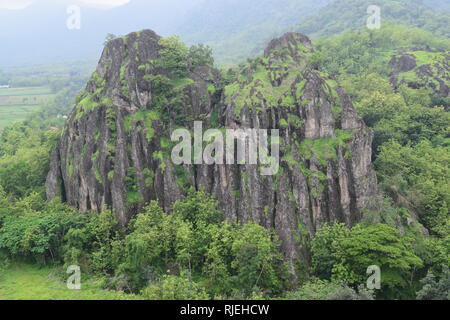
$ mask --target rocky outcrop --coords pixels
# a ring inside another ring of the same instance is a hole
[[[424,48],[417,47],[413,48],[401,48],[391,59],[389,64],[393,71],[391,77],[391,83],[395,89],[403,84],[414,89],[428,89],[433,96],[440,98],[438,103],[447,104],[450,108],[450,52],[434,50],[430,48]]]
[[[398,72],[406,72],[410,71],[416,67],[417,66],[416,62],[416,58],[414,55],[408,54],[403,54],[405,55],[398,56],[394,56],[389,63],[389,64],[392,68]]]
[[[182,198],[188,186],[211,193],[215,197],[228,220],[234,222],[254,221],[277,232],[282,241],[283,251],[294,273],[296,259],[303,259],[302,239],[311,236],[326,222],[340,221],[350,226],[356,223],[377,196],[376,179],[371,166],[372,133],[357,115],[349,98],[331,77],[314,67],[315,54],[309,39],[301,34],[289,33],[271,42],[262,57],[251,61],[241,69],[230,84],[209,64],[203,61],[179,61],[182,67],[181,71],[164,63],[167,47],[154,32],[146,30],[108,42],[96,71],[77,101],[53,155],[46,186],[49,199],[59,196],[66,202],[82,211],[99,211],[106,207],[112,208],[124,225],[151,200],[157,200],[168,212],[175,200]],[[258,164],[175,165],[170,158],[172,143],[169,136],[175,128],[184,127],[192,130],[194,120],[202,120],[205,128],[280,129],[280,168],[275,175],[262,175]]]

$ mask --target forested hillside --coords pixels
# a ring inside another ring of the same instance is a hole
[[[358,111],[368,125],[375,130],[374,157],[381,185],[400,205],[418,214],[426,212],[422,217],[424,225],[433,233],[444,235],[448,227],[448,163],[449,131],[449,89],[448,67],[450,44],[447,40],[438,40],[429,33],[421,30],[389,25],[376,32],[366,31],[349,32],[322,40],[318,44],[323,59],[324,67],[330,72],[337,75],[342,85],[352,97]],[[399,61],[406,56],[412,59],[413,65],[406,69]],[[431,163],[436,170],[429,168],[419,168],[419,163]],[[416,74],[414,70],[428,70],[426,76],[420,73]],[[447,89],[443,94],[439,92],[445,85]],[[394,164],[401,159],[402,165]],[[433,172],[437,173],[432,179]],[[411,172],[411,176],[405,170]],[[434,82],[434,86],[429,85]]]
[[[342,0],[340,1],[334,1],[314,15],[308,17],[292,28],[293,30],[307,34],[313,38],[317,38],[340,33],[346,30],[352,29],[354,30],[366,26],[368,17],[367,8],[371,5],[378,5],[381,9],[381,13],[382,23],[392,23],[404,25],[410,27],[418,27],[432,32],[434,36],[447,39],[450,35],[450,30],[448,27],[450,23],[450,17],[448,13],[443,13],[439,10],[434,11],[430,7],[423,5],[421,0]]]
[[[248,0],[244,1],[230,0],[223,1],[204,1],[192,10],[192,14],[184,21],[177,32],[185,42],[193,43],[205,43],[213,48],[217,63],[223,65],[238,64],[250,56],[256,56],[260,54],[266,43],[275,37],[280,35],[290,26],[296,22],[317,12],[324,6],[331,2],[330,0],[281,0],[277,1],[267,0]]]

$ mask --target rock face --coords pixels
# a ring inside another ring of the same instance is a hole
[[[417,66],[416,62],[416,58],[414,55],[408,54],[398,56],[394,56],[389,63],[390,66],[396,70],[394,71],[401,72],[406,72],[410,71],[416,67]]]
[[[145,30],[109,42],[103,53],[96,71],[77,101],[53,155],[46,186],[49,200],[57,196],[82,211],[100,211],[104,207],[111,207],[124,225],[151,200],[157,200],[169,212],[172,204],[184,195],[187,187],[191,186],[212,194],[217,200],[227,219],[234,222],[254,221],[277,232],[281,239],[283,251],[295,274],[295,260],[305,258],[301,243],[306,237],[313,236],[323,223],[337,221],[352,225],[357,222],[377,197],[376,178],[371,166],[372,133],[357,115],[350,100],[333,79],[315,68],[315,56],[310,40],[301,34],[289,33],[270,42],[262,58],[251,61],[240,69],[234,80],[228,82],[208,63],[202,61],[182,63],[182,72],[162,63],[167,52],[167,46],[153,31]],[[192,129],[194,120],[202,120],[204,128],[235,128],[280,129],[280,168],[275,176],[263,176],[256,164],[174,165],[170,157],[173,144],[169,136],[175,128],[184,127]]]

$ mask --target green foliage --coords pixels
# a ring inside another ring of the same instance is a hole
[[[127,174],[124,180],[127,194],[127,202],[129,205],[133,205],[144,201],[143,197],[140,192],[138,186],[138,178],[136,173],[136,169],[133,167],[129,167],[127,170]]]
[[[316,12],[330,0],[318,2],[313,0],[288,0],[266,1],[247,0],[246,2],[236,2],[210,1],[202,3],[201,10],[193,10],[192,15],[189,15],[189,23],[184,23],[180,36],[190,43],[206,43],[214,49],[214,57],[221,66],[232,66],[237,65],[249,57],[257,56],[263,52],[268,40],[285,32],[292,29],[292,24],[309,15]]]
[[[358,286],[357,290],[354,289],[346,285],[343,285],[341,289],[330,293],[327,297],[328,300],[374,300],[374,293],[368,290],[362,285]]]
[[[193,46],[189,48],[176,37],[163,38],[159,41],[160,49],[158,58],[150,60],[148,64],[139,67],[140,70],[145,70],[144,80],[148,82],[154,95],[151,102],[152,106],[152,112],[159,112],[158,118],[167,121],[171,118],[179,125],[183,124],[186,119],[185,112],[186,104],[185,89],[195,83],[191,78],[193,73],[197,67],[212,67],[213,61],[210,48],[206,46],[200,45]],[[146,138],[151,139],[152,133],[151,126],[146,124],[148,134]],[[149,70],[153,70],[156,72],[148,73]]]
[[[365,220],[379,221],[395,227],[399,221],[409,220],[408,225],[418,216],[420,222],[434,235],[444,238],[449,233],[448,185],[450,164],[448,160],[449,132],[450,115],[446,107],[445,98],[437,99],[427,86],[416,85],[410,87],[403,85],[396,89],[392,88],[389,80],[392,70],[386,67],[399,46],[405,46],[443,50],[449,50],[448,40],[440,40],[423,31],[385,25],[381,30],[349,32],[320,41],[320,51],[324,57],[324,66],[328,71],[340,74],[341,83],[345,90],[350,94],[358,112],[375,133],[373,152],[377,172],[382,189],[394,201],[377,213],[373,212],[367,214]],[[433,63],[439,62],[443,53],[428,51],[410,51],[415,56],[418,65]],[[440,71],[436,72],[429,80],[442,76]],[[352,42],[351,48],[344,44]],[[414,81],[418,81],[414,75]]]
[[[190,70],[195,70],[196,67],[203,66],[213,66],[214,62],[214,60],[212,54],[212,49],[208,46],[202,45],[204,44],[200,44],[198,45],[194,45],[189,48],[188,56],[188,60],[190,65]]]
[[[450,271],[448,266],[446,266],[443,277],[439,280],[435,277],[433,273],[429,272],[425,278],[421,280],[423,286],[421,290],[417,292],[417,300],[450,300]]]
[[[331,279],[344,282],[354,286],[365,283],[367,277],[366,271],[369,266],[376,265],[380,267],[382,274],[382,296],[391,297],[406,295],[405,289],[411,286],[410,280],[414,275],[414,271],[423,266],[423,261],[415,255],[412,244],[412,239],[401,235],[397,230],[384,224],[364,225],[357,225],[350,230],[341,224],[336,224],[332,226],[324,226],[317,234],[311,245],[313,269],[322,279]]]
[[[208,300],[209,297],[204,288],[203,288],[184,275],[179,276],[171,275],[165,275],[161,281],[152,284],[141,291],[142,298],[149,300]]]
[[[382,292],[388,296],[403,295],[407,293],[401,290],[410,286],[410,279],[414,274],[414,270],[421,267],[423,263],[421,259],[415,255],[411,243],[411,239],[401,236],[397,230],[384,224],[368,226],[358,225],[352,228],[348,236],[338,240],[333,243],[334,253],[339,263],[333,267],[333,279],[343,281],[354,285],[364,283],[367,277],[366,272],[368,266],[375,265],[379,266],[382,271]]]
[[[448,235],[450,226],[449,210],[450,196],[450,153],[448,147],[433,147],[431,143],[425,140],[414,146],[401,146],[397,141],[392,141],[385,144],[380,148],[380,153],[375,163],[378,170],[378,174],[382,183],[388,191],[392,193],[393,197],[402,197],[408,205],[418,212],[424,225],[431,230],[434,234],[442,236]]]
[[[148,270],[153,270],[156,272],[162,272],[171,268],[178,270],[189,268],[191,259],[193,238],[191,225],[175,215],[168,215],[160,208],[156,202],[152,202],[147,208],[146,211],[138,216],[133,224],[133,231],[125,238],[126,254],[126,262],[117,270],[128,275],[133,286],[138,288],[145,283],[145,277],[148,276]]]
[[[280,48],[272,49],[266,56],[255,59],[249,59],[247,64],[241,66],[236,77],[235,81],[224,87],[225,103],[233,103],[235,111],[236,117],[240,117],[241,113],[244,108],[260,111],[264,108],[285,107],[295,107],[299,102],[303,95],[303,91],[306,81],[301,79],[306,68],[299,66],[299,60],[311,59],[313,63],[318,60],[318,54],[313,53],[311,49],[307,48],[301,43],[299,39],[294,39],[284,46]],[[293,89],[294,85],[297,89],[294,94]],[[318,72],[309,70],[306,72]],[[300,55],[304,56],[301,58],[297,57]],[[284,122],[279,125],[283,126]]]
[[[38,197],[30,195],[4,211],[1,218],[0,239],[0,248],[16,259],[22,258],[43,264],[50,263],[58,263],[62,262],[64,237],[69,229],[77,227],[85,221],[82,215],[75,212],[75,210],[65,205],[59,204],[56,200],[50,203],[46,203]]]
[[[337,129],[335,132],[336,137],[327,137],[316,139],[306,139],[298,144],[298,148],[301,155],[307,159],[315,158],[320,164],[325,165],[327,164],[329,160],[337,160],[337,147],[344,147],[346,142],[354,137],[350,131],[341,130]]]
[[[272,241],[270,233],[262,227],[256,224],[250,223],[244,225],[234,233],[233,240],[231,247],[231,254],[235,257],[231,264],[231,267],[235,275],[235,280],[234,287],[239,288],[249,293],[256,288],[270,289],[277,293],[282,287],[279,277],[283,272],[278,272],[283,268],[282,258],[278,250],[278,244]]]
[[[386,194],[381,208],[364,212],[361,223],[350,229],[341,224],[323,225],[311,242],[311,268],[305,267],[303,278],[314,279],[289,293],[297,284],[288,284],[287,268],[280,253],[280,242],[274,233],[254,223],[239,225],[223,222],[223,214],[209,195],[189,189],[185,198],[173,204],[171,213],[165,212],[157,202],[151,202],[143,213],[136,215],[128,227],[120,227],[113,211],[106,208],[100,213],[81,214],[57,201],[46,203],[43,199],[45,177],[48,171],[50,154],[59,136],[63,121],[55,116],[68,113],[76,84],[58,94],[55,102],[32,118],[5,129],[0,136],[0,274],[11,272],[5,261],[22,259],[43,264],[78,264],[84,272],[103,276],[106,287],[140,293],[147,299],[265,298],[284,297],[291,299],[372,299],[372,294],[358,287],[367,279],[366,269],[370,265],[380,265],[382,273],[382,290],[377,296],[381,298],[410,298],[415,296],[419,279],[431,272],[423,281],[423,289],[416,293],[419,299],[444,299],[448,290],[448,270],[444,267],[450,264],[449,183],[450,179],[448,98],[439,96],[427,86],[420,88],[405,84],[393,89],[389,80],[391,72],[388,62],[400,46],[449,50],[449,41],[437,39],[427,32],[383,23],[383,28],[377,31],[361,30],[351,31],[319,41],[317,54],[292,43],[289,49],[303,53],[314,70],[323,67],[325,71],[337,75],[340,83],[351,96],[358,113],[375,133],[374,157],[381,188]],[[155,142],[156,122],[163,124],[172,120],[178,125],[185,123],[187,92],[194,87],[193,74],[209,72],[206,95],[218,102],[224,90],[226,102],[234,102],[238,115],[244,106],[260,108],[263,101],[267,106],[300,107],[310,101],[301,101],[306,83],[297,78],[299,67],[286,50],[274,50],[270,57],[250,60],[247,66],[222,72],[222,78],[217,84],[210,69],[213,63],[210,49],[202,45],[187,47],[175,37],[161,39],[159,58],[144,63],[139,68],[153,95],[147,109],[125,117],[124,127],[127,132],[136,127],[144,132],[149,144]],[[104,97],[106,80],[94,72],[87,91],[79,94],[76,118],[100,106],[106,107],[107,126],[115,134],[117,122],[112,100]],[[352,138],[352,131],[335,130],[335,137],[301,141],[299,150],[304,158],[318,160],[324,167],[336,158],[336,150]],[[128,205],[135,206],[144,199],[139,192],[136,170],[129,168],[126,180]],[[443,54],[421,50],[410,51],[416,58],[418,65],[439,62]],[[124,99],[131,96],[128,81],[130,60],[120,67],[121,92]],[[291,113],[279,119],[279,127],[301,129],[303,120]],[[168,139],[163,138],[152,156],[165,170]],[[325,174],[300,168],[307,179],[316,178],[321,182],[329,179]],[[187,187],[188,173],[182,168],[175,168],[180,185]],[[338,102],[339,98],[335,90],[338,81],[328,79],[324,85]],[[418,81],[415,71],[399,75],[408,84]],[[146,185],[152,186],[156,174],[147,169],[144,176]],[[287,153],[282,159],[292,168],[295,164],[292,155]],[[334,105],[332,110],[336,121],[343,115],[342,110]],[[69,161],[67,170],[72,174],[79,168]],[[435,25],[437,32],[445,31],[438,20]],[[424,236],[421,223],[432,233]],[[218,112],[211,115],[212,122],[217,123]],[[419,21],[432,30],[430,21]],[[111,181],[115,175],[112,170],[107,176]],[[327,72],[311,71],[323,77]],[[264,95],[265,101],[258,99],[257,93]],[[317,196],[317,190],[311,189],[311,196]],[[293,65],[297,70],[284,72]],[[336,26],[333,19],[330,31]],[[65,86],[59,83],[54,88]]]
[[[392,93],[380,92],[376,91],[367,96],[360,101],[358,101],[357,108],[358,113],[362,116],[365,122],[368,126],[372,127],[380,121],[380,120],[389,119],[394,115],[405,112],[407,108],[406,104],[402,96],[398,94]]]
[[[329,73],[335,75],[364,75],[372,73],[377,73],[386,76],[391,72],[388,63],[392,55],[398,47],[413,46],[427,47],[444,50],[450,50],[450,43],[448,39],[444,40],[439,39],[429,32],[419,29],[408,28],[403,26],[383,23],[381,30],[370,30],[366,28],[354,31],[347,31],[341,34],[327,38],[319,40],[316,45],[319,52],[323,58],[322,66]]]
[[[371,210],[365,210],[361,219],[361,223],[366,225],[370,225],[382,223],[390,226],[396,229],[400,225],[408,231],[412,228],[412,232],[418,231],[414,227],[421,227],[414,223],[403,223],[405,219],[411,218],[410,217],[409,211],[405,208],[400,207],[395,205],[389,197],[386,197],[382,199],[378,199],[379,203],[379,207],[375,209]]]
[[[443,267],[450,265],[450,235],[448,235],[444,238],[422,236],[417,238],[416,250],[418,254],[424,262],[427,271],[432,273],[438,277],[443,276]]]
[[[204,225],[217,224],[223,220],[223,213],[217,209],[217,202],[203,192],[196,192],[192,187],[188,192],[188,194],[186,198],[180,201],[176,202],[173,206],[174,215],[178,215],[182,219],[190,222],[196,228],[201,229]]]
[[[163,38],[158,42],[161,47],[159,52],[160,56],[154,63],[158,67],[162,68],[167,71],[170,77],[177,78],[181,78],[186,76],[187,66],[187,59],[189,50],[185,44],[179,40],[179,37],[166,37],[168,38]]]
[[[288,127],[288,122],[284,119],[280,119],[279,123],[280,127],[284,128]]]
[[[26,196],[32,192],[42,192],[49,166],[50,154],[58,138],[58,131],[50,130],[43,128],[28,126],[21,124],[17,124],[12,127],[6,128],[0,136],[0,184],[6,193],[14,197],[21,197]]]
[[[78,265],[87,272],[106,273],[116,269],[120,261],[121,253],[123,246],[120,235],[120,229],[118,221],[112,212],[106,210],[99,214],[94,214],[87,216],[81,225],[68,229],[64,239],[64,260],[67,265]]]
[[[210,230],[211,240],[206,251],[206,260],[203,270],[206,279],[205,284],[212,295],[221,297],[239,294],[243,297],[247,297],[260,290],[273,294],[279,293],[286,285],[287,269],[278,250],[279,245],[275,237],[261,226],[251,223],[240,226],[232,226],[225,222]]]
[[[375,144],[375,148],[392,139],[396,140],[403,145],[411,144],[416,145],[424,141],[429,141],[434,145],[450,145],[448,136],[450,132],[450,128],[448,124],[450,120],[450,113],[441,107],[424,107],[417,105],[413,105],[402,112],[394,112],[392,117],[383,119],[374,126],[376,137]],[[376,149],[374,150],[381,151]]]
[[[233,233],[233,227],[227,223],[223,223],[209,229],[210,242],[208,243],[206,252],[205,253],[205,260],[204,265],[202,268],[202,272],[206,278],[205,285],[209,292],[214,296],[229,294],[232,292],[233,286],[231,282],[231,272],[230,268],[233,258],[231,254],[232,237]]]
[[[126,280],[127,286],[133,290],[141,289],[150,284],[143,292],[144,296],[153,297],[165,297],[167,288],[177,277],[188,286],[202,286],[212,296],[229,296],[237,289],[245,296],[251,295],[257,288],[274,293],[281,292],[286,271],[279,252],[279,244],[267,230],[255,224],[246,224],[242,226],[233,226],[221,221],[222,212],[218,211],[216,202],[202,192],[196,192],[191,189],[186,198],[174,204],[172,214],[166,214],[156,202],[152,202],[143,213],[138,215],[130,227],[130,232],[125,238],[121,262],[115,270],[116,275],[122,275]],[[186,269],[194,278],[199,277],[201,281],[186,280],[183,274]],[[172,276],[160,280],[158,275],[165,274],[168,269]]]
[[[286,294],[285,298],[288,300],[326,300],[329,295],[334,292],[340,289],[341,287],[339,284],[330,282],[326,280],[316,280],[312,282],[308,282],[303,285],[296,291],[290,292]]]
[[[312,272],[322,279],[330,279],[332,275],[333,266],[337,264],[338,261],[334,250],[333,243],[348,236],[349,230],[342,224],[336,223],[332,225],[325,224],[316,235],[311,243],[312,261]]]
[[[422,5],[421,1],[410,0],[342,0],[341,1],[333,2],[317,13],[300,22],[300,23],[294,28],[315,38],[341,33],[346,30],[363,29],[369,16],[365,14],[369,5],[376,5],[382,7],[382,25],[393,23],[401,24],[403,28],[413,30],[416,28],[421,28],[433,32],[434,35],[444,38],[448,38],[450,34],[447,27],[450,22],[448,15],[438,13],[429,8]]]
[[[309,63],[313,69],[318,69],[322,66],[323,62],[323,58],[321,54],[316,52],[312,54],[309,57],[308,61]]]
[[[361,287],[357,291],[351,288],[346,285],[335,282],[331,282],[326,280],[317,280],[305,283],[299,290],[292,292],[288,293],[285,298],[288,300],[373,300],[373,294]]]

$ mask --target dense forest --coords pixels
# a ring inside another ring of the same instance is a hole
[[[83,74],[72,77],[70,81],[51,79],[57,97],[26,120],[12,124],[0,132],[0,284],[10,268],[18,263],[53,267],[63,280],[67,266],[80,265],[82,272],[101,282],[101,288],[119,292],[115,299],[290,299],[295,300],[450,299],[450,50],[449,29],[450,15],[433,11],[414,1],[336,1],[318,14],[295,25],[295,29],[313,35],[315,52],[307,58],[314,68],[331,77],[348,93],[358,114],[374,133],[372,156],[381,197],[381,207],[364,211],[361,221],[351,227],[343,223],[325,224],[313,236],[300,239],[306,258],[297,266],[300,276],[294,279],[280,251],[280,240],[275,232],[252,222],[241,224],[225,221],[215,198],[199,189],[187,188],[185,197],[174,204],[169,215],[157,201],[152,201],[123,228],[112,209],[105,206],[101,213],[79,212],[59,198],[47,202],[45,183],[50,167],[51,154],[64,131],[65,119],[60,115],[69,115],[75,101],[82,101],[87,94],[81,89],[86,80]],[[156,63],[175,74],[190,67],[182,62],[213,64],[212,51],[204,46],[187,47],[176,38],[161,38],[165,53]],[[388,14],[380,30],[357,28],[365,23],[365,19],[351,19],[369,3],[381,5]],[[244,76],[248,65],[258,64],[258,59],[251,59],[239,66],[220,69],[222,82],[210,89],[220,96],[233,81]],[[381,290],[369,290],[364,285],[367,278],[366,267],[377,264],[383,272]],[[161,97],[168,99],[167,93],[176,90],[173,80],[159,77],[156,81],[172,90],[162,90]],[[427,1],[429,5],[446,9],[446,1]],[[403,59],[413,59],[414,65],[405,69]],[[9,79],[11,75],[0,73],[0,79]]]
[[[435,36],[448,38],[449,32],[447,27],[450,17],[445,13],[441,13],[423,5],[421,1],[399,0],[394,1],[390,0],[365,1],[355,0],[345,0],[332,3],[316,14],[304,20],[294,28],[299,31],[308,34],[313,37],[322,37],[338,33],[353,28],[359,28],[366,25],[367,17],[359,13],[366,11],[370,5],[376,5],[382,8],[382,12],[383,23],[395,22],[401,24],[412,27],[419,27],[426,30],[432,31]]]

